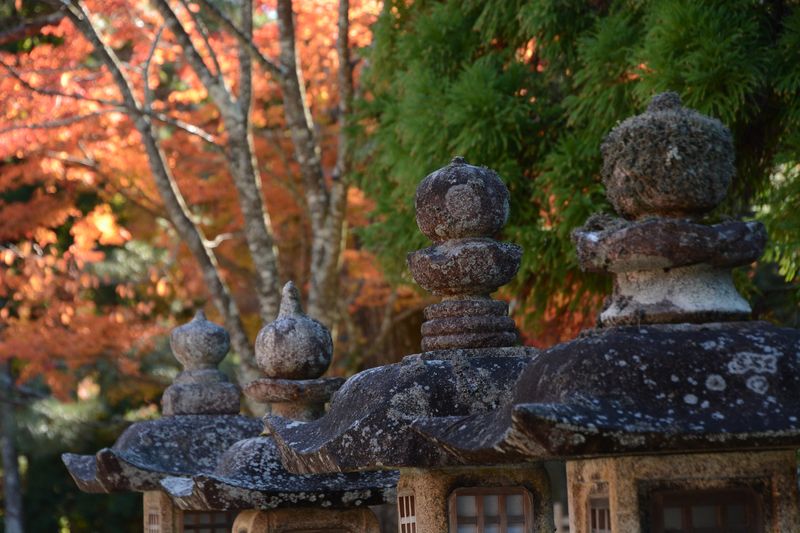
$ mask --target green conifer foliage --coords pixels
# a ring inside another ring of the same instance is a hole
[[[363,234],[366,244],[377,252],[387,272],[396,279],[403,275],[405,252],[427,245],[413,223],[413,192],[420,179],[456,155],[497,170],[511,191],[512,215],[503,237],[525,246],[523,263],[513,291],[523,313],[535,322],[545,308],[598,305],[599,299],[585,298],[606,289],[607,280],[579,273],[569,233],[595,211],[609,210],[599,178],[601,141],[616,122],[644,110],[651,96],[666,89],[679,92],[685,104],[722,120],[734,133],[737,152],[737,175],[728,201],[714,216],[761,216],[775,235],[768,258],[781,261],[786,276],[795,276],[800,262],[800,199],[800,5],[796,2],[740,0],[697,2],[693,0],[582,0],[467,0],[423,1],[388,0],[377,24],[365,76],[360,143],[363,166],[362,185],[377,203],[375,222]]]

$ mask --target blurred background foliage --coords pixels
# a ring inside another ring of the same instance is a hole
[[[800,5],[796,2],[740,0],[697,2],[687,0],[651,1],[503,0],[387,1],[375,27],[361,110],[360,154],[364,165],[361,185],[376,202],[371,225],[361,232],[392,279],[408,281],[403,260],[406,252],[426,244],[413,223],[413,191],[420,179],[456,155],[497,170],[511,190],[511,217],[503,237],[524,246],[523,264],[514,286],[506,291],[518,320],[535,343],[548,344],[574,335],[578,328],[591,323],[611,280],[580,273],[569,234],[595,211],[610,211],[599,178],[601,141],[616,123],[644,110],[652,95],[667,90],[679,92],[684,104],[724,121],[735,136],[737,172],[728,200],[711,218],[756,217],[766,224],[772,237],[765,258],[736,280],[753,301],[758,316],[796,325],[800,181]]]

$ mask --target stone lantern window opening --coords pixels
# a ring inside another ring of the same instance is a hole
[[[450,531],[454,533],[530,533],[533,524],[532,507],[532,497],[529,491],[522,487],[468,487],[454,490],[449,497]]]
[[[230,532],[237,513],[234,511],[182,511],[182,532],[185,533],[195,532],[200,533],[226,533]]]
[[[148,509],[147,516],[147,525],[145,533],[161,533],[161,515],[159,509],[156,507],[152,507]]]
[[[668,490],[658,491],[651,494],[651,510],[652,532],[660,533],[764,533],[760,497],[755,491],[745,488],[728,488],[729,489],[693,490]]]
[[[399,533],[417,533],[416,524],[416,519],[415,498],[413,493],[399,494],[397,499],[398,505],[398,519]]]
[[[592,496],[588,501],[589,513],[589,533],[612,533],[611,522],[611,515],[609,497],[607,494],[603,495]]]

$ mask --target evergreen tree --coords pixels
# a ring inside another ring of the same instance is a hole
[[[714,216],[752,216],[756,209],[774,235],[768,257],[782,262],[784,275],[794,278],[798,263],[800,180],[800,5],[796,2],[736,0],[710,2],[626,0],[611,1],[539,0],[441,1],[388,1],[375,29],[362,112],[361,151],[364,187],[376,201],[375,222],[363,235],[367,245],[376,250],[395,280],[403,273],[405,252],[426,245],[413,220],[413,191],[420,179],[456,155],[497,170],[511,191],[512,213],[505,237],[526,247],[514,294],[521,312],[540,326],[548,314],[569,318],[568,309],[586,315],[587,307],[596,309],[606,280],[579,272],[569,233],[596,210],[609,210],[599,178],[601,141],[619,120],[643,111],[652,95],[667,90],[678,91],[686,105],[722,120],[734,133],[737,155],[737,175],[727,202]]]

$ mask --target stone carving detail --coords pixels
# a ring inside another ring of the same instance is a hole
[[[302,310],[297,289],[291,280],[283,289],[282,298],[279,315],[276,320],[266,326],[260,331],[256,340],[256,362],[267,377],[282,379],[312,379],[320,377],[327,369],[331,360],[333,349],[333,342],[329,331],[319,322],[305,315]]]
[[[283,288],[279,317],[260,331],[255,344],[256,362],[267,377],[255,380],[244,387],[245,394],[257,401],[270,404],[274,414],[295,420],[304,421],[319,417],[324,411],[325,404],[345,380],[341,378],[320,378],[327,369],[332,357],[333,345],[330,333],[321,323],[305,315],[302,310],[297,289],[291,280]]]
[[[749,316],[750,307],[734,288],[730,269],[756,260],[762,254],[767,234],[760,223],[733,221],[708,226],[695,221],[714,209],[724,198],[734,172],[732,135],[720,121],[682,107],[678,94],[669,92],[655,96],[645,113],[625,120],[610,132],[601,148],[604,157],[603,178],[609,201],[623,218],[595,215],[573,234],[581,267],[587,271],[603,271],[615,274],[614,291],[598,321],[603,326],[633,324],[743,320]]]
[[[193,320],[173,330],[170,337],[171,348],[176,358],[183,366],[184,370],[165,391],[162,397],[163,415],[214,414],[238,414],[240,409],[240,392],[237,386],[229,382],[226,377],[217,367],[231,348],[228,332],[222,327],[207,320],[202,310],[198,312]]]
[[[519,267],[522,250],[515,244],[500,242],[493,239],[506,223],[509,210],[509,195],[507,189],[495,172],[487,168],[470,165],[461,157],[455,157],[449,165],[430,174],[418,186],[415,202],[417,223],[421,231],[434,242],[434,246],[410,253],[407,258],[409,267],[416,282],[434,294],[443,296],[443,302],[426,307],[422,346],[423,351],[457,348],[505,347],[517,344],[518,336],[513,320],[507,316],[507,304],[492,300],[489,295],[512,279]]]

